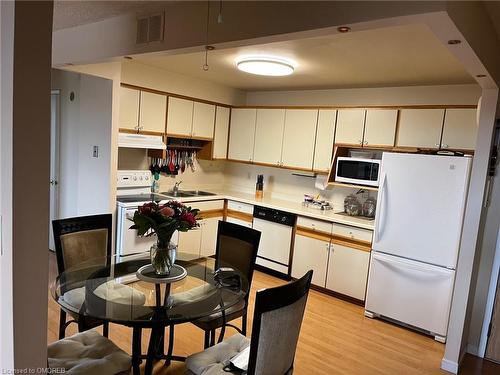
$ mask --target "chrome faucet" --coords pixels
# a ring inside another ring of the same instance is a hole
[[[173,188],[172,190],[174,194],[178,194],[179,190],[179,187],[182,182],[183,181],[180,181],[175,183]]]

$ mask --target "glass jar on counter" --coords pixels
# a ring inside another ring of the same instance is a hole
[[[355,195],[351,194],[346,197],[344,201],[344,210],[348,216],[357,216],[361,215],[362,211],[362,206],[361,204]]]
[[[375,217],[376,207],[376,199],[372,197],[368,197],[363,204],[362,209],[362,215],[369,218],[373,218]]]

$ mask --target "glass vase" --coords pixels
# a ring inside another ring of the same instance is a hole
[[[169,241],[169,244],[165,247],[160,247],[158,243],[153,244],[150,249],[150,255],[151,263],[156,274],[163,276],[168,276],[172,267],[175,263],[177,251],[177,245]]]

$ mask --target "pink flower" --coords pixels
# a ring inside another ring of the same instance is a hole
[[[194,215],[192,213],[188,212],[183,212],[180,219],[187,222],[189,226],[195,226],[196,224],[196,219]]]
[[[170,217],[174,216],[175,212],[172,208],[166,205],[165,205],[160,209],[160,213],[164,216],[166,217]]]

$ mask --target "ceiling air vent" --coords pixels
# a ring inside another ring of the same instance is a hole
[[[164,13],[156,13],[158,14],[149,15],[144,17],[138,18],[137,23],[137,34],[136,43],[139,44],[162,41],[164,34]]]

